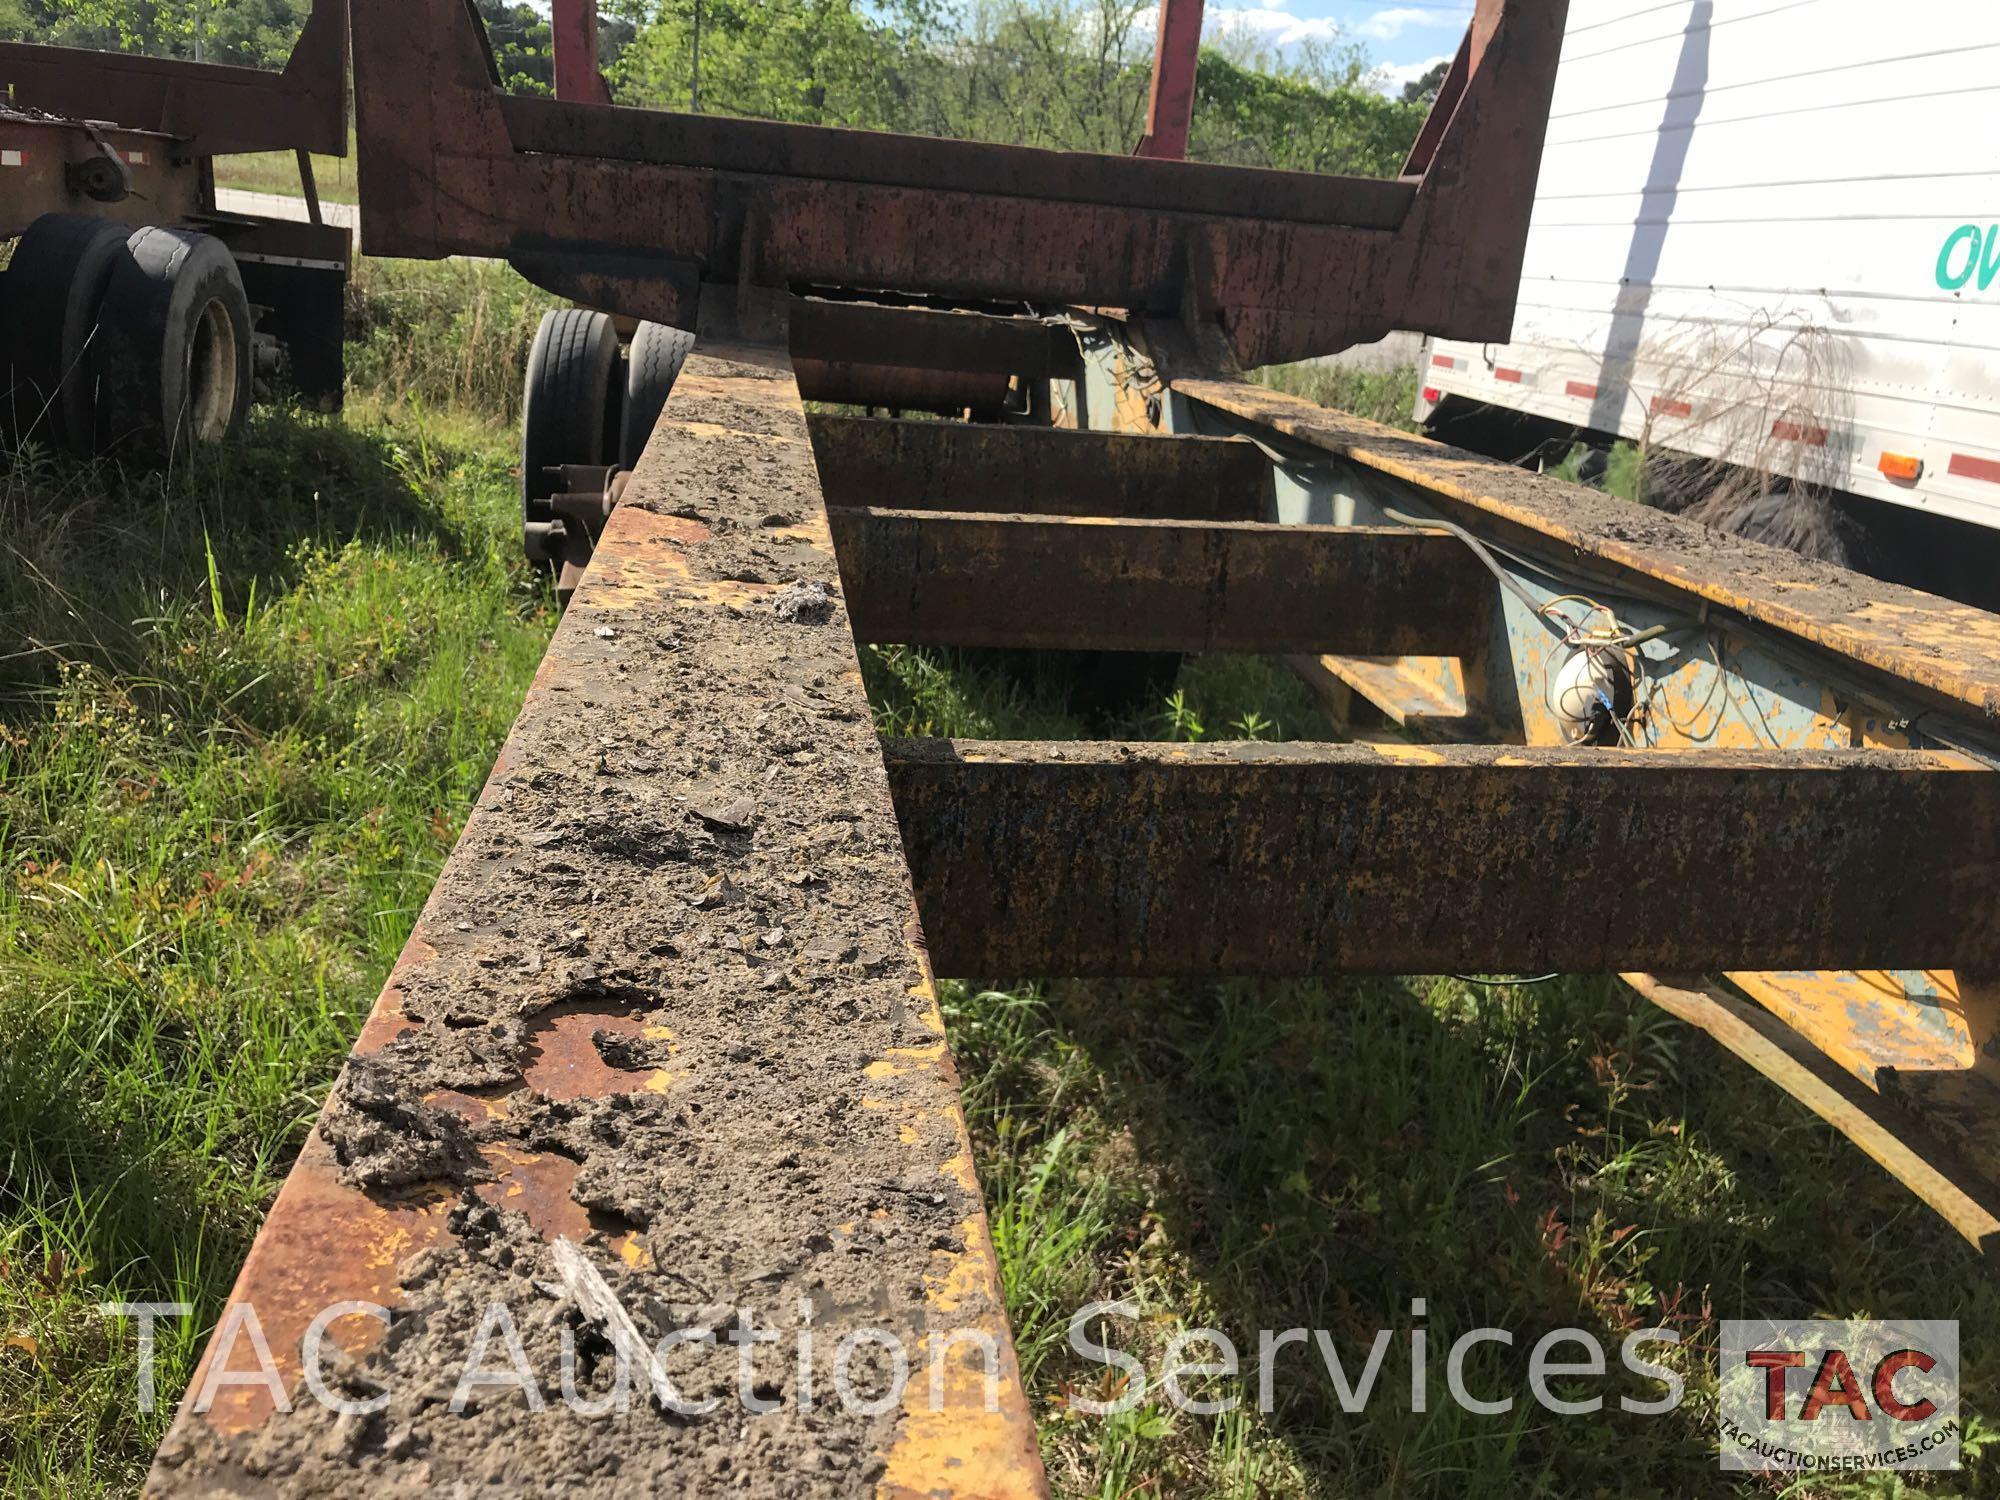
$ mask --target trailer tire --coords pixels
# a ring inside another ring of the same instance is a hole
[[[623,468],[635,468],[695,340],[692,332],[644,320],[638,326],[629,346],[618,459]]]
[[[131,445],[174,453],[185,442],[207,444],[225,441],[239,432],[248,407],[253,377],[250,309],[234,259],[220,239],[183,229],[149,226],[131,232],[106,284],[92,364],[97,383],[97,432],[102,449]]]
[[[589,309],[569,308],[546,312],[540,321],[527,362],[522,413],[521,482],[525,547],[531,560],[555,560],[545,527],[536,526],[554,519],[550,503],[556,481],[545,471],[560,464],[601,464],[615,456],[623,404],[623,384],[616,333],[608,316]]]
[[[95,450],[93,351],[105,289],[130,232],[121,224],[81,215],[45,214],[34,220],[20,238],[6,273],[8,314],[0,323],[5,329],[5,409],[0,418],[16,437],[42,436],[84,456]]]

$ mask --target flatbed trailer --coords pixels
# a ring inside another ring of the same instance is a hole
[[[998,1497],[1046,1492],[932,975],[1224,976],[1510,970],[1615,971],[1835,1124],[1990,1254],[2000,1243],[1994,894],[2000,849],[2000,620],[1318,407],[1244,379],[1244,363],[1328,351],[1394,323],[1440,331],[1504,325],[1562,6],[1484,0],[1402,183],[1319,191],[1322,222],[1272,217],[1265,175],[922,142],[499,97],[458,6],[355,0],[364,249],[392,254],[498,254],[602,309],[700,330],[635,465],[558,466],[551,505],[573,596],[503,753],[248,1260],[149,1481],[158,1495],[561,1488]],[[878,741],[857,654],[873,642],[1285,654],[1357,737],[1337,746]],[[910,422],[809,409],[824,390],[855,406],[952,405],[989,419]]]

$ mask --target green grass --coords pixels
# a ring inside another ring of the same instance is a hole
[[[1417,431],[1413,416],[1419,385],[1418,369],[1411,364],[1384,371],[1358,369],[1317,361],[1266,367],[1252,373],[1251,380],[1318,403],[1408,431]]]
[[[1716,1466],[1712,1370],[1721,1317],[1865,1316],[1959,1318],[1972,1429],[1970,1472],[1911,1481],[1912,1493],[1988,1494],[2000,1476],[1982,1450],[1995,1406],[2000,1299],[1986,1263],[1849,1144],[1710,1043],[1604,976],[1507,989],[1430,976],[1333,982],[1079,983],[998,975],[940,986],[1023,1366],[1055,1487],[1062,1496],[1670,1496],[1771,1491],[1755,1481],[1728,1487]],[[1237,737],[1252,713],[1320,732],[1308,700],[1281,667],[1255,659],[1193,661],[1171,699],[1092,724],[1065,713],[1058,676],[995,672],[979,657],[878,649],[864,662],[883,731],[1019,737],[1099,734],[1184,738],[1190,712],[1211,737]],[[1623,1333],[1655,1324],[1681,1332],[1689,1398],[1675,1414],[1645,1418],[1615,1411],[1617,1395],[1652,1399],[1649,1385],[1609,1381],[1610,1414],[1562,1418],[1534,1405],[1526,1384],[1527,1353],[1542,1332],[1573,1325],[1597,1332],[1615,1367]],[[1156,1388],[1136,1411],[1105,1419],[1073,1413],[1069,1398],[1119,1395],[1123,1377],[1070,1351],[1067,1319],[1081,1304],[1132,1299],[1142,1314],[1110,1337],[1155,1374],[1178,1328],[1220,1327],[1235,1339],[1247,1376],[1195,1382],[1204,1395],[1244,1397],[1236,1413],[1207,1417],[1177,1412]],[[1374,1401],[1350,1416],[1296,1348],[1282,1356],[1272,1413],[1254,1411],[1256,1330],[1328,1328],[1352,1370],[1378,1327],[1398,1331]],[[1508,1417],[1469,1416],[1444,1398],[1443,1352],[1458,1334],[1483,1325],[1516,1330],[1515,1349],[1486,1346],[1467,1366],[1472,1389],[1517,1396]],[[1409,1409],[1407,1332],[1418,1321],[1430,1332],[1429,1410]],[[1878,1476],[1785,1491],[1794,1495],[1905,1493]]]
[[[512,718],[553,623],[552,600],[520,558],[509,427],[410,397],[453,376],[408,365],[404,385],[372,380],[340,419],[260,412],[239,449],[165,478],[23,450],[9,455],[0,501],[10,555],[0,573],[0,1269],[0,1493],[62,1495],[132,1493],[263,1213],[429,889]],[[133,1331],[93,1310],[110,1300],[190,1301],[196,1315],[163,1329],[159,1413],[135,1416]]]
[[[215,177],[217,187],[296,197],[304,196],[295,154],[289,150],[224,156],[215,159]],[[342,157],[311,154],[316,189],[321,200],[345,203],[358,203],[355,148],[351,129],[347,156]]]

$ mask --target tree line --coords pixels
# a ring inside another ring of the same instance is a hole
[[[615,100],[626,104],[1082,150],[1128,153],[1143,131],[1152,65],[1151,6],[1136,0],[600,0],[600,59]],[[1205,44],[1199,58],[1190,155],[1196,160],[1361,175],[1393,175],[1414,139],[1441,69],[1389,98],[1374,86],[1369,58],[1360,46],[1312,43],[1274,52],[1247,34],[1224,34]],[[281,66],[311,0],[0,0],[0,35],[266,67]],[[546,93],[553,83],[550,35],[546,14],[519,0],[476,0],[507,88]]]

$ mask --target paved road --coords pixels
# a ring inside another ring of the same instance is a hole
[[[304,198],[234,189],[217,188],[217,207],[229,212],[308,221],[310,215]],[[357,205],[321,199],[322,216],[327,223],[354,229],[358,229],[359,217]]]

